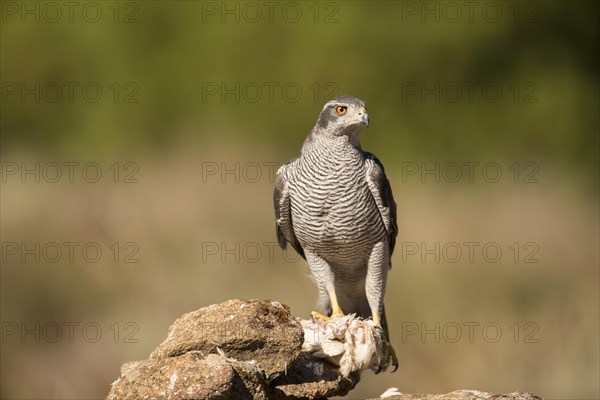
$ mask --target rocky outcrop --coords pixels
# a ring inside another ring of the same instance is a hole
[[[292,316],[288,306],[273,301],[245,300],[231,300],[221,304],[209,306],[184,315],[171,326],[166,340],[155,349],[148,360],[126,363],[121,368],[121,375],[113,384],[107,400],[126,399],[289,399],[322,398],[345,395],[359,382],[359,372],[352,372],[345,376],[341,375],[338,368],[326,360],[312,356],[310,352],[303,352],[304,332],[301,322]]]
[[[301,325],[290,313],[289,307],[273,301],[252,301],[232,300],[217,305],[213,305],[185,314],[170,327],[167,339],[156,348],[151,355],[151,359],[159,359],[179,356],[194,350],[203,354],[220,353],[229,358],[254,364],[265,374],[267,381],[279,375],[295,360],[301,350],[304,337]]]
[[[170,327],[167,338],[152,353],[149,359],[127,363],[122,366],[120,376],[112,385],[107,400],[182,399],[192,400],[259,399],[269,400],[288,399],[317,399],[346,395],[360,381],[360,371],[367,369],[381,371],[388,367],[393,351],[378,328],[369,320],[364,320],[351,315],[336,318],[326,322],[318,320],[300,320],[293,317],[288,306],[269,300],[231,300],[221,304],[213,305],[183,315]],[[442,395],[426,395],[404,394],[393,388],[378,397],[402,400],[541,400],[537,397],[524,393],[514,393],[502,395],[473,391],[458,391]]]

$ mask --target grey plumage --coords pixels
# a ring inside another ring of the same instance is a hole
[[[319,305],[322,312],[336,313],[336,297],[339,304],[338,310],[347,313],[355,313],[363,318],[371,317],[381,325],[388,340],[389,335],[383,302],[387,276],[398,230],[396,220],[396,207],[389,182],[380,161],[372,154],[361,150],[358,135],[363,125],[369,125],[364,101],[351,97],[344,96],[332,100],[325,104],[315,125],[304,142],[300,156],[288,162],[279,169],[274,194],[277,236],[280,246],[284,249],[289,242],[297,252],[307,260],[313,277],[319,289]]]

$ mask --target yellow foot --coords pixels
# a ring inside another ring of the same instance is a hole
[[[328,321],[332,318],[315,311],[312,311],[311,314],[312,317],[317,320]]]
[[[343,317],[344,314],[338,303],[336,295],[334,291],[328,291],[330,299],[332,311],[331,317],[326,316],[316,311],[311,312],[311,316],[315,319],[325,321],[329,321],[335,317]]]
[[[312,311],[311,314],[311,316],[315,319],[327,322],[336,317],[342,317],[345,315],[342,313],[334,313],[330,316],[327,316],[320,313],[316,311]]]

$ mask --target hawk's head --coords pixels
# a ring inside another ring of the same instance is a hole
[[[366,109],[366,105],[364,101],[350,96],[341,96],[328,101],[324,106],[317,121],[317,125],[319,131],[337,136],[345,135],[352,136],[356,136],[364,124],[368,126],[369,120]]]

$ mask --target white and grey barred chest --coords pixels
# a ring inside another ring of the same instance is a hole
[[[292,221],[297,238],[304,248],[325,255],[345,257],[350,254],[367,256],[374,244],[385,239],[385,229],[378,210],[367,183],[364,157],[360,151],[335,151],[325,149],[304,154],[289,171],[288,184],[291,200]]]

